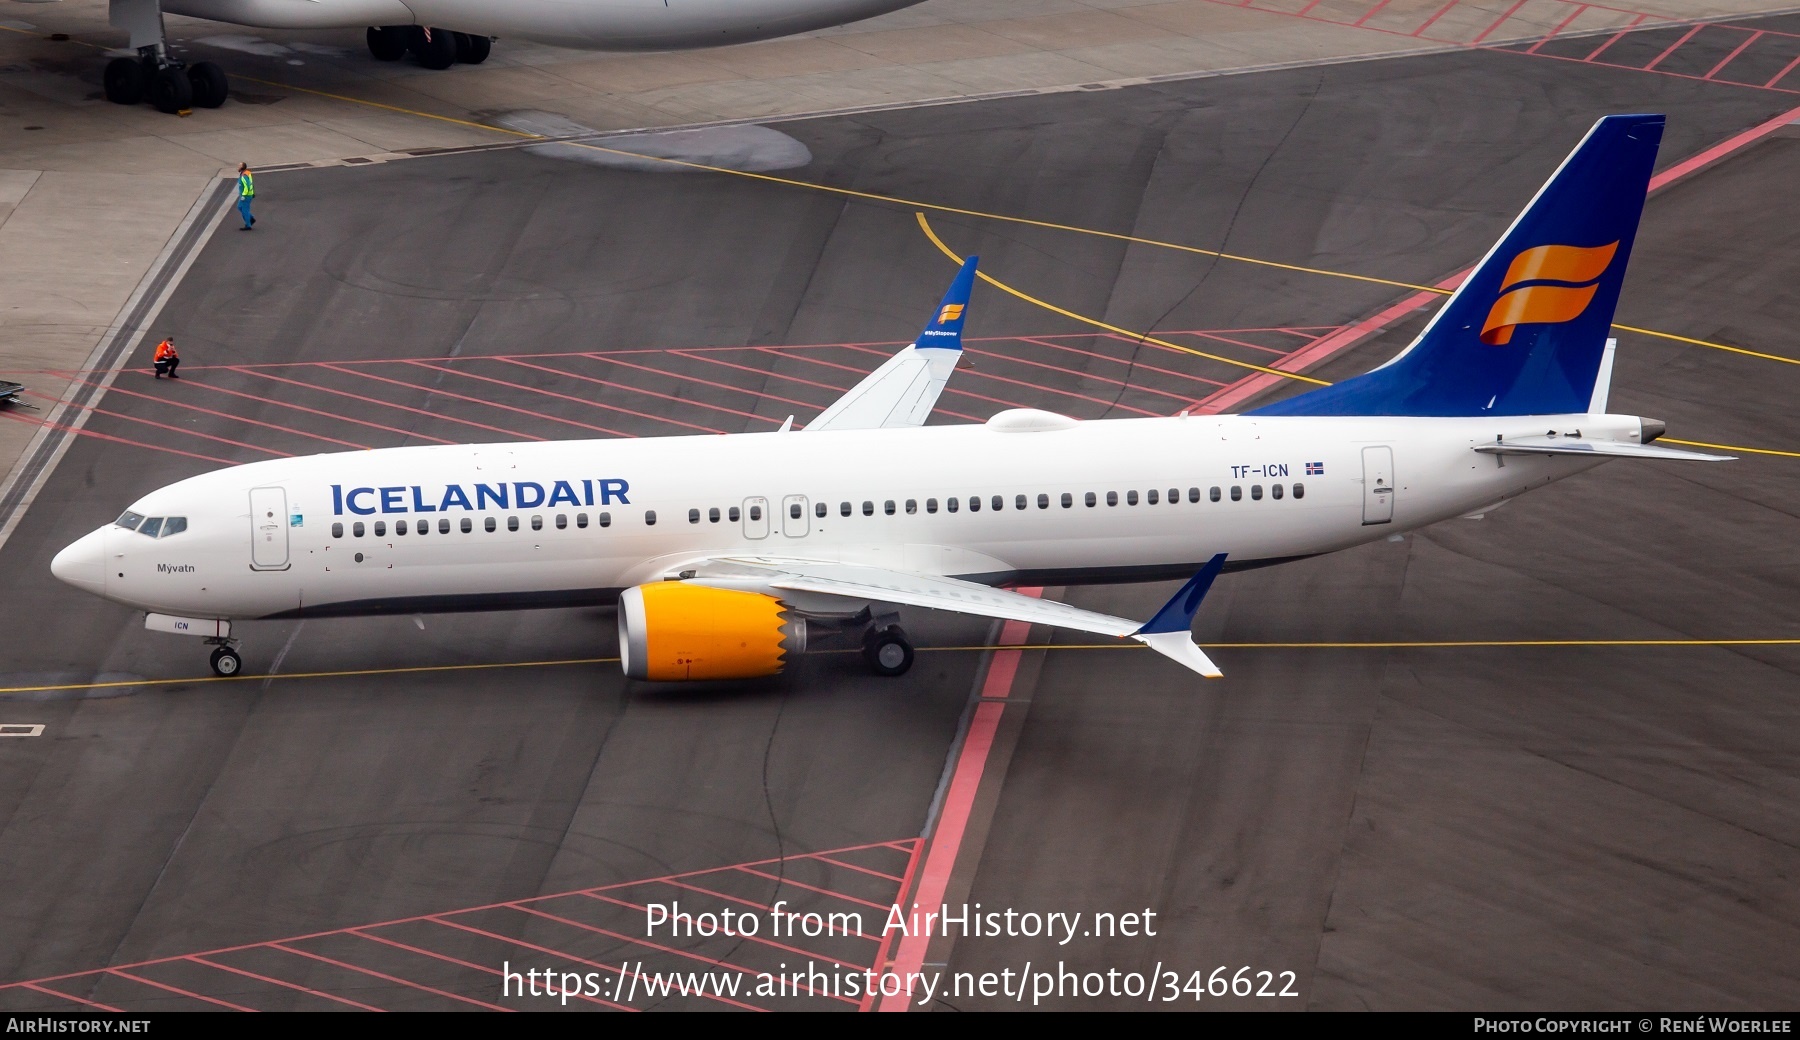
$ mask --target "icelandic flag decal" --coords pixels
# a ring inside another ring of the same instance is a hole
[[[1322,462],[1309,462],[1305,464],[1305,473],[1309,476],[1319,476],[1323,475],[1324,467]]]

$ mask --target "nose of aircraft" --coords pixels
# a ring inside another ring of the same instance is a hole
[[[63,549],[52,560],[51,567],[53,575],[60,580],[90,593],[104,594],[106,568],[105,545],[106,528],[102,528],[89,533]]]

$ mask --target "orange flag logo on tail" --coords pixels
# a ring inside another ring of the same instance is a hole
[[[944,324],[957,320],[962,314],[965,306],[961,304],[945,304],[942,308],[937,319],[936,324]]]
[[[1583,247],[1556,245],[1539,246],[1521,252],[1509,265],[1501,287],[1502,294],[1487,315],[1479,338],[1489,346],[1509,343],[1515,327],[1522,324],[1550,324],[1571,321],[1582,314],[1596,293],[1599,280],[1609,266],[1619,245],[1617,241],[1603,246]],[[1545,281],[1571,284],[1532,284],[1513,289],[1521,283]]]

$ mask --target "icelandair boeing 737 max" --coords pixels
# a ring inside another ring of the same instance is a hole
[[[1372,372],[1240,415],[1081,421],[1034,409],[1003,410],[982,425],[922,426],[958,360],[976,261],[968,259],[921,335],[800,431],[693,437],[396,448],[259,462],[192,477],[152,492],[54,557],[54,575],[83,590],[147,612],[147,628],[206,638],[219,674],[239,671],[231,625],[240,620],[617,603],[621,661],[626,675],[651,681],[769,676],[805,649],[809,628],[862,632],[866,660],[880,674],[905,672],[914,652],[896,623],[898,607],[929,607],[1135,639],[1208,677],[1221,674],[1189,635],[1196,608],[1222,567],[1262,565],[1321,554],[1481,510],[1613,458],[1713,460],[1720,458],[1654,445],[1663,423],[1606,411],[1613,352],[1609,331],[1663,127],[1661,115],[1602,118],[1408,349]],[[996,586],[1181,579],[1188,583],[1145,624],[1028,597]]]

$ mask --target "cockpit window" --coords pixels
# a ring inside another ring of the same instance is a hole
[[[165,538],[186,531],[187,521],[185,517],[167,517],[164,522],[160,536]]]
[[[168,537],[186,531],[188,523],[186,517],[156,517],[146,518],[134,512],[127,511],[119,517],[115,524],[128,530],[134,530],[151,538]]]
[[[115,522],[115,524],[128,530],[136,530],[139,525],[143,520],[144,516],[128,510],[121,515]]]
[[[153,517],[145,520],[138,528],[137,532],[153,538],[158,537],[163,520],[163,518],[157,517]]]

